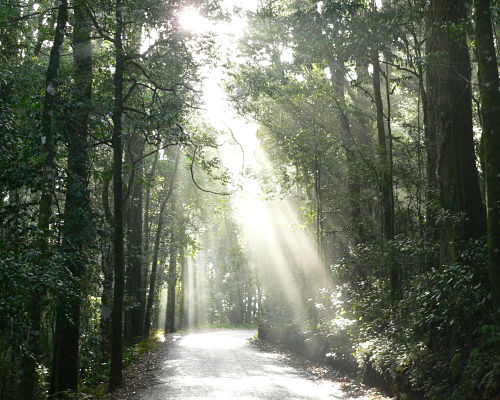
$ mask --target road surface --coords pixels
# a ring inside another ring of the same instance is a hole
[[[139,390],[137,394],[140,400],[165,400],[170,399],[185,400],[198,399],[253,400],[324,400],[328,399],[359,400],[369,400],[380,396],[367,395],[355,398],[347,396],[338,382],[324,381],[313,381],[304,377],[295,369],[283,362],[277,354],[263,351],[249,344],[248,340],[257,334],[252,330],[226,330],[209,330],[174,336],[174,342],[170,344],[166,357],[158,368],[155,383]]]

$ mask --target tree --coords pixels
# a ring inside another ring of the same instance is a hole
[[[142,280],[143,276],[143,195],[144,173],[144,162],[143,157],[145,142],[144,138],[138,132],[134,132],[130,140],[130,156],[133,167],[133,178],[130,184],[132,186],[129,210],[128,217],[128,252],[127,275],[127,292],[129,304],[128,305],[127,316],[129,331],[125,333],[129,343],[134,342],[142,338],[143,332],[144,314],[145,304],[143,304],[143,284]]]
[[[72,107],[71,126],[67,127],[68,164],[62,251],[66,265],[68,288],[70,296],[63,295],[58,300],[54,337],[54,351],[50,393],[56,397],[63,396],[65,391],[76,391],[78,386],[80,319],[80,308],[84,294],[82,282],[87,261],[85,251],[86,246],[92,242],[92,220],[88,186],[88,122],[90,114],[92,87],[91,23],[83,1],[75,0],[74,6],[73,48],[74,68],[74,83],[72,99],[73,103]]]
[[[57,22],[54,35],[54,40],[51,49],[46,74],[43,107],[40,125],[40,138],[42,147],[41,180],[41,192],[39,204],[38,219],[37,225],[39,230],[37,245],[40,256],[38,261],[40,270],[46,268],[49,258],[50,220],[52,212],[53,193],[57,171],[56,164],[56,135],[54,131],[53,120],[56,104],[61,53],[66,30],[66,26],[68,18],[68,5],[67,0],[61,0],[57,10]],[[44,291],[40,288],[36,288],[30,300],[28,309],[29,321],[29,328],[26,349],[27,353],[23,359],[23,371],[21,383],[21,390],[24,398],[29,399],[35,398],[37,381],[36,374],[37,359],[40,353],[39,342],[42,312],[41,303]]]
[[[438,151],[438,171],[441,206],[443,210],[440,235],[441,247],[440,261],[444,264],[456,261],[458,257],[457,246],[459,241],[481,237],[485,231],[485,215],[480,193],[473,141],[472,118],[471,69],[465,31],[461,25],[466,17],[465,1],[460,1],[452,4],[446,0],[432,0],[430,20],[434,37],[435,53],[432,61],[436,67],[435,83],[437,115],[436,120]]]
[[[394,239],[395,232],[394,221],[394,198],[393,187],[392,164],[392,147],[390,143],[392,139],[387,140],[385,129],[384,112],[380,84],[380,65],[378,51],[373,58],[373,78],[374,98],[377,116],[376,119],[377,123],[378,151],[380,170],[381,171],[379,175],[381,195],[382,221],[382,227],[384,239],[389,241]],[[391,297],[393,304],[399,295],[401,288],[400,275],[401,273],[398,266],[393,263],[391,255],[387,258],[389,265],[391,288]]]
[[[175,158],[175,162],[169,180],[165,179],[164,186],[161,195],[161,201],[158,213],[157,226],[153,246],[153,252],[151,260],[151,269],[149,283],[149,292],[147,300],[145,313],[144,336],[149,337],[151,326],[153,304],[154,304],[156,296],[157,280],[157,272],[160,248],[160,243],[163,231],[164,224],[165,212],[168,202],[173,192],[178,168],[180,153],[178,149]]]
[[[165,332],[172,333],[176,331],[176,299],[177,277],[177,268],[178,246],[176,234],[171,230],[170,235],[169,260],[167,276],[168,292],[165,325]],[[175,220],[172,224],[172,229],[175,229]]]
[[[486,172],[484,171],[486,179],[487,223],[487,238],[488,261],[493,302],[496,312],[496,323],[500,325],[500,159],[498,155],[500,150],[500,102],[498,69],[491,18],[490,0],[474,0],[476,44],[477,49],[481,103],[482,127],[484,140]]]
[[[123,352],[123,315],[124,293],[124,271],[125,267],[124,246],[123,201],[123,184],[122,167],[123,163],[122,136],[123,98],[124,76],[126,61],[123,43],[123,31],[124,27],[123,16],[123,4],[122,0],[117,0],[115,7],[115,19],[116,25],[113,44],[115,53],[114,58],[115,70],[113,78],[114,88],[114,99],[112,120],[113,124],[112,146],[113,152],[113,214],[114,218],[113,245],[114,287],[111,320],[112,327],[111,346],[111,355],[109,389],[113,390],[122,384]]]

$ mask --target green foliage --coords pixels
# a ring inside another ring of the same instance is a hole
[[[403,288],[403,298],[392,309],[387,301],[380,300],[387,297],[388,289],[379,279],[372,279],[356,287],[344,287],[344,295],[347,299],[337,317],[322,327],[326,335],[331,335],[333,350],[341,354],[332,354],[336,360],[353,355],[359,368],[363,371],[367,380],[382,386],[395,393],[421,393],[430,399],[489,399],[499,386],[498,361],[493,350],[499,345],[499,337],[491,323],[492,319],[488,288],[476,281],[474,267],[462,265],[451,265],[423,273],[415,273]],[[343,313],[350,315],[352,325],[340,332],[335,322]],[[343,349],[339,343],[349,343]],[[349,266],[337,266],[340,271],[344,268]],[[375,251],[375,260],[379,257]],[[354,353],[348,353],[351,347]]]
[[[127,366],[132,364],[138,360],[141,357],[147,354],[153,350],[158,347],[159,344],[155,342],[149,340],[145,340],[138,343],[132,346],[127,348],[124,352],[123,363]]]
[[[424,245],[421,241],[399,238],[393,242],[359,246],[354,254],[333,267],[333,274],[339,284],[324,294],[326,311],[318,322],[316,333],[294,318],[290,310],[282,305],[266,302],[265,312],[259,323],[259,337],[282,345],[309,358],[317,358],[319,354],[309,351],[307,344],[316,335],[316,343],[322,343],[319,355],[334,368],[352,374],[360,374],[366,382],[380,387],[403,398],[407,395],[434,400],[455,400],[462,399],[485,400],[493,398],[500,385],[499,363],[495,350],[500,344],[500,338],[494,326],[488,286],[479,282],[477,269],[485,269],[484,265],[452,265],[426,270],[423,262],[433,247]],[[386,258],[391,254],[409,276],[405,280],[401,299],[391,306]],[[484,247],[471,243],[464,246],[462,254],[476,260],[480,259]]]

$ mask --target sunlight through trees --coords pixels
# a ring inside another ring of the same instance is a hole
[[[257,330],[259,338],[378,387],[398,399],[495,399],[500,388],[499,338],[500,289],[500,107],[498,69],[498,4],[489,0],[372,1],[358,0],[140,0],[52,1],[14,0],[0,3],[0,396],[1,400],[97,398],[123,385],[123,371],[157,340],[168,344],[173,332],[211,327],[243,327]],[[194,348],[206,346],[201,335],[183,344]],[[231,340],[216,346],[232,347]]]

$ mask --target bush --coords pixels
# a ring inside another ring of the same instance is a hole
[[[266,339],[279,343],[304,356],[318,359],[318,355],[324,352],[326,362],[335,368],[348,372],[357,371],[365,381],[382,388],[399,398],[441,400],[492,400],[500,391],[500,365],[496,349],[500,348],[500,337],[494,326],[490,292],[484,278],[486,266],[481,263],[483,247],[479,241],[463,247],[461,263],[428,270],[418,259],[419,255],[426,258],[426,254],[417,248],[420,242],[398,239],[391,243],[360,246],[352,257],[333,267],[333,274],[339,284],[331,290],[323,304],[328,310],[322,312],[316,327],[307,327],[287,314],[268,307],[259,327],[259,334]],[[403,282],[400,298],[392,305],[386,265],[387,252],[394,254],[393,262],[397,262],[406,277]],[[356,275],[362,270],[370,273]]]

